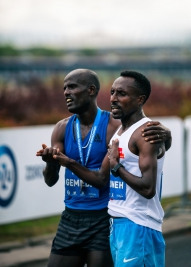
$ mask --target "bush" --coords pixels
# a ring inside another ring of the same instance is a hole
[[[26,81],[19,80],[18,82],[0,83],[0,127],[31,125],[54,124],[58,121],[70,115],[67,108],[63,94],[63,78],[61,79],[58,75],[54,75],[44,81],[43,79],[31,78]],[[144,108],[145,114],[150,117],[153,116],[178,116],[183,118],[191,113],[191,84],[185,84],[182,82],[173,80],[170,85],[166,85],[152,82],[152,93]],[[100,108],[110,111],[110,93],[111,81],[109,80],[99,92],[98,101]]]

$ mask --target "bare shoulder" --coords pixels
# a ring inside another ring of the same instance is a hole
[[[65,119],[58,121],[53,130],[51,139],[53,144],[54,144],[58,142],[63,142],[64,140],[64,138],[66,126],[70,118],[71,117],[65,118],[63,118]]]
[[[148,122],[145,122],[145,123],[138,127],[132,134],[130,140],[130,142],[136,144],[134,143],[140,144],[144,142],[147,143],[149,142],[145,142],[144,138],[142,136],[142,129],[143,129],[147,126]]]
[[[142,129],[147,126],[147,123],[149,122],[147,122],[143,124],[134,131],[129,141],[129,144],[128,144],[130,151],[134,153],[135,154],[139,155],[139,151],[147,151],[148,153],[152,151],[158,151],[161,147],[164,152],[164,142],[152,144],[150,142],[146,142],[142,136]]]
[[[61,132],[65,131],[66,126],[70,118],[71,117],[66,117],[68,118],[65,118],[61,120],[58,122],[57,123],[54,128],[54,131],[63,131]]]
[[[114,134],[121,124],[121,121],[113,118],[111,113],[110,112],[110,117],[107,130],[107,144],[109,144],[110,140]]]

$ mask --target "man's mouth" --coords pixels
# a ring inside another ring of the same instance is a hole
[[[71,98],[67,98],[66,100],[67,104],[71,103],[73,100]]]
[[[116,112],[121,109],[117,106],[111,106],[111,110],[112,112]]]

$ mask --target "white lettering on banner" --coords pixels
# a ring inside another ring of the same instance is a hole
[[[123,182],[115,181],[110,181],[110,187],[112,188],[116,188],[123,189]]]
[[[75,187],[76,186],[80,186],[79,181],[80,180],[71,179],[67,178],[66,181],[66,185],[68,186]]]
[[[37,178],[43,178],[43,169],[46,167],[43,165],[36,165],[32,166],[26,166],[25,168],[26,172],[25,176],[26,180],[33,180]]]
[[[2,200],[0,201],[6,200],[12,192],[14,184],[14,176],[15,178],[14,170],[10,169],[6,164],[1,164],[0,167],[0,189],[1,187],[0,194],[0,198],[2,198]]]

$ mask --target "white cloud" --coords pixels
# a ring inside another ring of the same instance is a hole
[[[79,46],[79,44],[84,45],[122,45],[145,45],[161,43],[161,44],[180,43],[184,43],[186,39],[190,39],[191,31],[191,22],[190,15],[191,1],[187,0],[130,0],[68,0],[0,0],[0,38],[6,40],[11,40],[16,43],[22,45],[43,43],[43,44]]]

